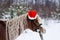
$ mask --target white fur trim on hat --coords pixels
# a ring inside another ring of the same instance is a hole
[[[37,18],[37,15],[33,18],[28,15],[28,18],[31,20],[33,20]]]

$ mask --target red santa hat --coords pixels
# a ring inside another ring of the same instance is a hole
[[[32,10],[28,11],[28,18],[31,20],[33,20],[37,18],[37,11],[35,10]]]

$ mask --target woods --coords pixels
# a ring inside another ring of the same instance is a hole
[[[9,12],[11,13],[9,15],[15,16],[13,15],[17,16],[15,15],[19,16],[21,14],[28,13],[26,12],[30,9],[36,9],[37,10],[39,15],[43,18],[50,18],[48,17],[53,18],[58,18],[60,15],[59,16],[60,12],[60,0],[27,0],[29,1],[25,0],[0,0],[0,17],[3,16],[3,13],[6,14],[5,12]],[[10,8],[11,10],[9,10]],[[12,9],[11,8],[12,6]],[[21,9],[21,7],[22,7],[22,8]],[[7,11],[7,10],[8,10],[9,11]],[[14,13],[14,11],[15,11],[15,12]],[[7,13],[7,14],[8,14],[9,13]],[[12,16],[12,18],[13,18],[13,17]]]

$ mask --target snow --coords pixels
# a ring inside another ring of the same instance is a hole
[[[16,39],[14,40],[41,40],[39,34],[40,33],[35,32],[31,31],[33,30],[27,29]]]
[[[54,20],[50,19],[48,20],[46,26],[44,23],[43,27],[44,25],[46,29],[46,34],[42,35],[44,36],[44,40],[60,40],[60,24],[58,20]],[[46,22],[46,21],[45,20],[45,22]]]
[[[43,19],[43,25],[42,25],[46,30],[46,34],[43,34],[43,36],[44,40],[60,40],[60,21],[58,20],[47,19],[49,20],[45,19]],[[28,29],[27,33],[25,32],[24,34],[24,32],[15,40],[42,40],[39,38],[39,34],[36,32],[34,32],[30,30],[30,32]]]

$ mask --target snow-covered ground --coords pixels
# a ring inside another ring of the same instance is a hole
[[[60,24],[59,20],[54,20],[51,19],[43,21],[46,22],[43,26],[46,28],[46,34],[42,35],[44,36],[44,40],[60,40]]]
[[[58,20],[52,20],[52,19],[49,19],[47,20],[47,19],[45,19],[43,20],[43,25],[42,26],[46,29],[46,34],[43,34],[43,38],[44,38],[44,40],[60,40],[60,22]],[[25,36],[23,36],[23,37],[27,38],[26,40],[29,40],[29,39],[31,40],[40,40],[39,37],[38,33],[35,33],[33,34],[33,32],[30,32],[29,34],[26,35],[25,33]],[[20,37],[20,39],[19,39],[19,36],[17,40],[21,40],[22,37]],[[30,39],[31,37],[32,39]],[[35,39],[34,39],[35,36]],[[35,35],[35,34],[37,34]],[[24,34],[24,33],[23,33]],[[27,37],[28,37],[28,38]]]

